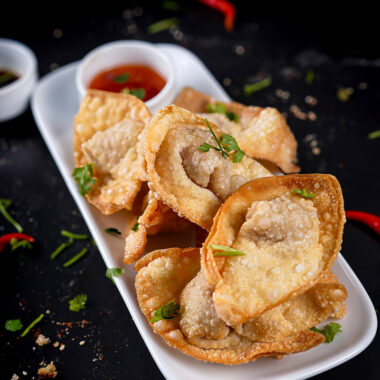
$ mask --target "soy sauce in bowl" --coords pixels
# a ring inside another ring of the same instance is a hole
[[[19,79],[19,75],[7,69],[1,68],[0,69],[0,88],[4,87],[12,83],[18,79]]]
[[[136,65],[122,65],[102,71],[95,76],[90,83],[89,88],[120,93],[125,93],[134,95],[142,100],[147,101],[158,94],[166,84],[166,80],[157,72],[148,66],[140,65],[134,64]]]

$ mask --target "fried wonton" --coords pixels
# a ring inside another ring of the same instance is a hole
[[[131,223],[127,227],[127,235],[125,241],[124,263],[131,264],[140,258],[144,252],[145,247],[147,243],[147,235],[154,235],[159,232],[177,232],[184,231],[191,228],[193,224],[185,219],[180,217],[169,207],[155,197],[151,191],[148,194],[148,202],[144,211],[140,217],[136,220],[137,224],[135,224],[131,230]]]
[[[217,323],[211,338],[204,338],[198,330],[191,334],[191,322],[188,330],[187,328],[186,313],[187,306],[181,302],[187,296],[184,289],[186,285],[191,288],[192,284],[188,282],[203,275],[199,271],[199,249],[187,249],[183,250],[176,248],[166,250],[152,252],[140,260],[135,267],[138,272],[136,276],[136,288],[138,300],[141,309],[154,329],[168,344],[197,359],[212,362],[226,364],[239,364],[254,361],[259,357],[268,356],[282,357],[284,355],[304,351],[324,342],[323,335],[306,330],[288,337],[284,339],[272,342],[255,342],[248,338],[239,335],[221,321]],[[155,322],[151,322],[156,310],[173,300],[180,305],[180,315],[173,319],[163,319]],[[201,304],[195,299],[193,303],[198,314],[191,314],[192,320],[200,326],[204,317],[210,319],[210,311],[203,309],[208,306],[201,299]],[[204,281],[202,290],[207,291],[208,284]]]
[[[312,174],[308,175],[291,175],[257,179],[244,185],[225,201],[215,217],[212,229],[202,248],[202,269],[208,282],[216,287],[213,297],[218,315],[231,326],[246,322],[295,296],[303,293],[316,284],[324,272],[328,270],[336,258],[341,245],[343,228],[345,220],[341,188],[336,178],[330,175]],[[213,244],[231,247],[244,253],[244,256],[228,257],[216,257],[212,248]],[[302,193],[307,199],[296,193]]]
[[[222,102],[217,100],[212,97],[197,91],[189,87],[185,87],[174,102],[178,106],[185,108],[195,113],[204,113],[209,112],[209,108],[217,110],[219,105],[231,114],[236,115],[231,120],[226,114],[214,112],[202,116],[206,117],[215,124],[225,133],[232,135],[237,141],[242,150],[248,155],[256,159],[267,160],[274,163],[286,173],[292,173],[297,172],[301,169],[295,164],[297,161],[297,143],[290,129],[281,113],[274,108],[268,107],[264,108],[253,106],[246,106],[236,102]]]
[[[208,231],[211,227],[213,218],[218,209],[226,198],[243,184],[255,178],[271,176],[270,172],[252,158],[244,156],[241,162],[234,163],[229,159],[224,158],[220,152],[212,149],[207,152],[198,149],[203,144],[216,145],[215,139],[207,126],[205,120],[182,108],[170,106],[157,111],[146,131],[144,151],[147,167],[149,186],[156,196],[181,216],[197,224]],[[211,123],[209,124],[219,139],[222,133],[217,126]]]
[[[142,132],[151,119],[151,115],[144,103],[134,96],[94,90],[89,90],[81,103],[79,111],[74,120],[74,153],[77,167],[92,163],[96,180],[93,190],[87,194],[87,199],[92,203],[103,213],[107,215],[124,208],[130,210],[137,194],[146,178],[140,137]]]

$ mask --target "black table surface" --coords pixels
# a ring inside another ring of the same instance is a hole
[[[230,34],[223,29],[223,16],[196,1],[181,2],[179,11],[164,10],[161,0],[155,3],[110,1],[93,3],[72,1],[25,5],[16,1],[2,4],[0,36],[19,40],[30,46],[37,56],[40,76],[82,57],[93,48],[106,42],[122,39],[133,39],[182,45],[197,54],[233,98],[241,103],[275,107],[285,114],[298,142],[298,158],[303,173],[317,172],[334,174],[341,183],[345,199],[345,207],[380,214],[379,193],[379,139],[370,140],[367,134],[380,128],[380,57],[376,13],[362,2],[360,6],[334,6],[326,2],[318,7],[297,2],[285,4],[273,1],[260,6],[247,2],[238,2],[235,30]],[[22,378],[36,378],[40,362],[54,362],[62,379],[157,379],[162,377],[135,326],[116,288],[105,276],[105,265],[97,249],[88,242],[77,243],[76,248],[88,246],[90,254],[68,270],[62,267],[62,261],[49,261],[49,255],[62,240],[59,232],[64,228],[79,233],[88,233],[87,227],[64,183],[34,121],[31,110],[13,120],[0,124],[0,197],[13,199],[11,213],[37,241],[32,251],[10,253],[7,249],[1,254],[0,263],[1,299],[0,326],[8,319],[20,318],[26,325],[41,313],[46,313],[43,321],[24,338],[0,328],[0,379],[10,379],[15,372]],[[352,222],[346,222],[342,252],[363,284],[376,307],[380,304],[379,273],[379,237],[366,227]],[[371,345],[358,356],[342,365],[316,377],[322,379],[353,378],[378,379],[380,341],[376,336]],[[147,32],[147,27],[154,22],[169,17],[179,17],[178,28],[152,35]],[[244,84],[271,75],[272,86],[246,97],[242,90]],[[67,301],[79,292],[89,295],[86,309],[78,313],[70,312]],[[35,336],[39,331],[61,346],[57,348],[50,344],[41,348],[35,344]],[[302,120],[293,113],[295,104],[304,112],[314,111],[317,120]],[[346,103],[337,98],[337,88],[352,87],[353,93]],[[0,216],[0,234],[12,232],[14,228]],[[314,70],[315,78],[311,85],[304,83],[307,70]],[[315,106],[304,101],[308,95],[318,99]],[[76,253],[73,248],[66,256]]]

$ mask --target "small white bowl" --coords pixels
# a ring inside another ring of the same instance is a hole
[[[162,107],[170,104],[174,98],[175,94],[175,70],[174,66],[170,60],[165,54],[152,44],[146,42],[131,40],[126,41],[116,41],[102,45],[88,53],[82,60],[76,72],[76,85],[79,93],[80,99],[84,96],[91,82],[95,75],[104,70],[123,64],[140,64],[148,66],[152,68],[165,78],[166,83],[162,90],[153,98],[145,102],[148,108],[153,112]]]
[[[37,61],[35,56],[31,49],[19,42],[13,40],[0,38],[0,68],[10,70],[20,76],[18,79],[10,84],[0,88],[0,122],[11,119],[19,115],[25,110],[28,105],[29,99],[38,78],[37,69]]]

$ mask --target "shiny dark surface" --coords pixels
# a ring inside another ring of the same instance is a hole
[[[37,57],[41,76],[60,66],[82,58],[88,51],[105,42],[121,39],[137,39],[181,44],[196,53],[234,99],[243,103],[275,107],[285,113],[299,144],[299,162],[303,172],[332,173],[341,181],[347,209],[357,209],[380,215],[379,188],[379,163],[380,139],[368,140],[367,133],[380,128],[380,49],[376,41],[378,35],[376,13],[362,2],[360,7],[334,7],[328,3],[305,7],[302,3],[271,2],[265,6],[251,6],[246,2],[238,2],[235,32],[227,33],[223,27],[223,16],[194,1],[185,1],[178,12],[165,11],[157,1],[155,7],[143,2],[136,3],[116,1],[79,3],[58,1],[46,6],[35,4],[21,8],[17,2],[5,4],[7,16],[0,22],[0,36],[22,41],[32,48]],[[0,198],[12,198],[11,213],[37,241],[33,251],[14,253],[5,250],[0,255],[0,379],[10,379],[15,372],[23,379],[37,378],[38,363],[54,361],[61,379],[161,379],[161,375],[139,334],[117,290],[105,275],[105,266],[100,255],[90,242],[78,242],[63,255],[66,260],[86,246],[90,252],[85,258],[70,268],[62,268],[62,260],[50,262],[49,255],[62,241],[60,230],[64,228],[79,233],[88,233],[86,226],[65,185],[38,131],[30,110],[16,119],[0,124]],[[367,228],[356,223],[348,222],[345,229],[342,253],[362,282],[377,309],[380,303],[379,273],[380,269],[379,238]],[[374,341],[363,353],[346,363],[316,377],[320,379],[377,379],[379,375],[380,340],[376,336]],[[21,318],[25,326],[41,313],[45,311],[45,319],[23,339],[1,328],[7,319]],[[146,28],[154,22],[174,16],[180,19],[178,29],[149,35]],[[242,92],[243,85],[269,75],[272,79],[272,86],[246,97]],[[88,294],[87,309],[78,313],[70,312],[67,301],[79,293]],[[62,351],[51,344],[43,347],[36,346],[34,335],[38,330],[55,342],[66,345]],[[354,92],[346,103],[337,99],[337,89],[351,86]],[[315,112],[316,120],[302,120],[296,117],[293,105],[297,105],[302,112]],[[14,230],[0,215],[0,235]],[[314,70],[315,80],[309,86],[304,82],[307,70]],[[304,101],[307,96],[317,98],[317,104],[313,106]]]

